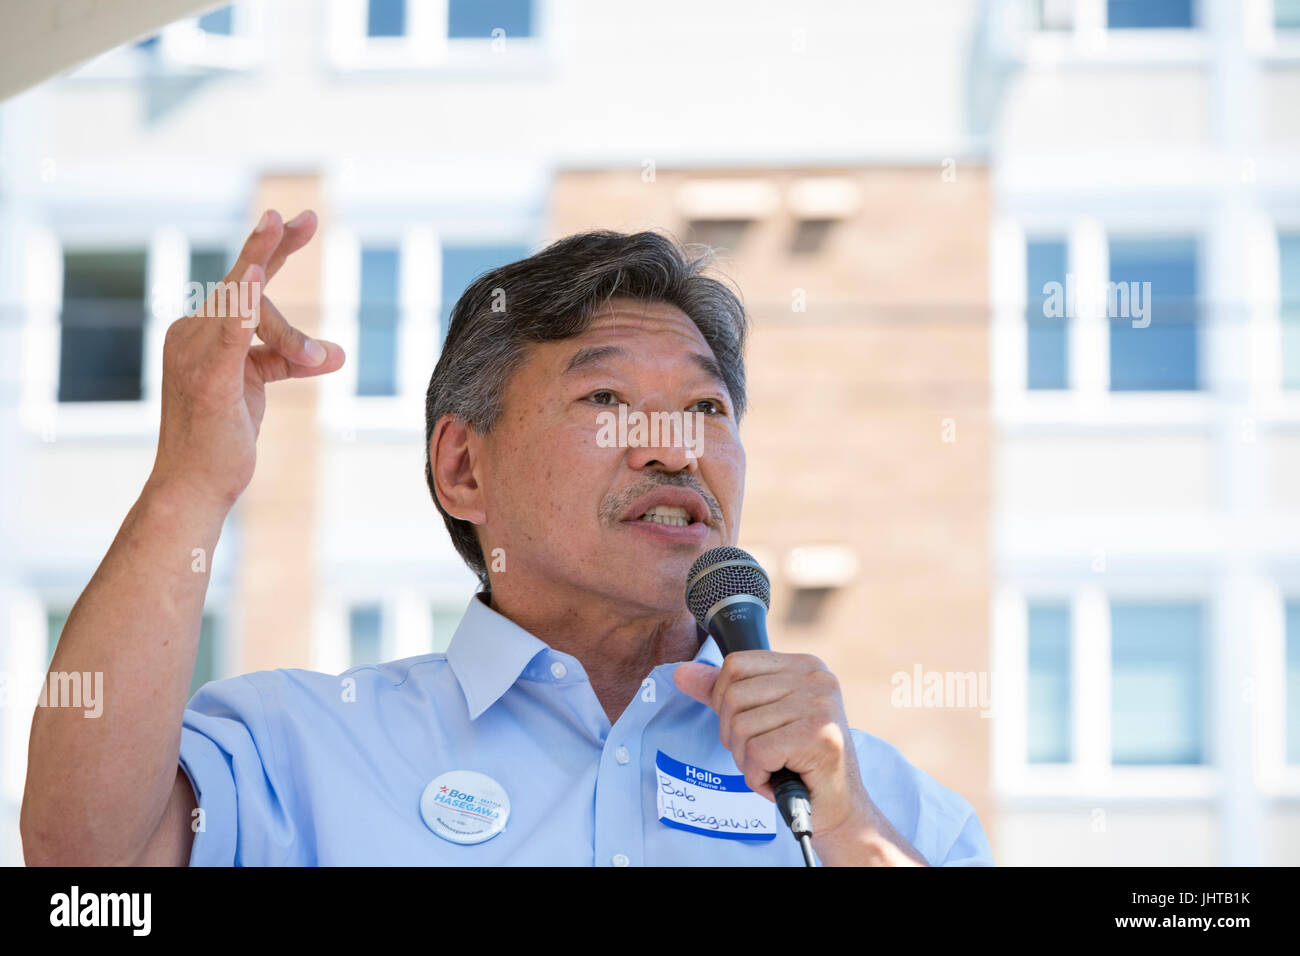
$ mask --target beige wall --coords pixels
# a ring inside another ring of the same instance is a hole
[[[267,390],[267,409],[257,443],[257,465],[253,479],[235,507],[241,539],[234,612],[236,657],[231,670],[236,673],[281,667],[310,667],[312,662],[312,625],[318,448],[316,415],[318,383],[314,377],[273,383]],[[316,211],[318,222],[315,239],[293,255],[267,285],[267,294],[290,323],[309,335],[319,334],[323,241],[329,221],[318,174],[269,174],[260,181],[249,220],[255,222],[268,207],[277,210],[286,221],[308,207]]]
[[[985,170],[958,165],[956,181],[944,181],[935,167],[820,170],[656,171],[654,182],[643,182],[640,171],[568,171],[557,177],[550,220],[553,237],[591,228],[658,229],[688,240],[693,236],[679,204],[685,182],[707,178],[764,178],[781,197],[800,176],[842,176],[856,183],[861,203],[814,254],[793,255],[789,247],[798,221],[784,205],[753,223],[722,267],[739,288],[756,324],[749,356],[750,410],[742,429],[749,461],[741,545],[764,554],[774,578],[772,637],[774,647],[819,655],[840,679],[850,724],[892,742],[915,764],[972,801],[992,842],[988,720],[976,708],[899,708],[891,705],[891,675],[901,671],[979,672],[989,668],[991,438],[988,403],[987,281],[988,185]],[[850,544],[861,563],[854,582],[829,594],[811,624],[787,621],[794,595],[779,565],[795,546]],[[807,310],[792,311],[795,289],[806,293]],[[955,441],[943,441],[944,419],[955,425]]]

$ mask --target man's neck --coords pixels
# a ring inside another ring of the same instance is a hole
[[[551,648],[571,655],[581,663],[612,726],[634,698],[647,674],[659,664],[693,660],[701,645],[695,620],[685,608],[676,614],[635,614],[600,601],[527,600],[511,591],[491,591],[491,608],[548,644]]]

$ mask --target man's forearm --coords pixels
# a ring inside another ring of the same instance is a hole
[[[51,673],[102,674],[102,713],[92,718],[80,707],[38,706],[33,721],[21,822],[25,856],[29,863],[118,863],[134,858],[156,829],[175,784],[182,716],[192,678],[212,557],[228,508],[151,479],[127,516],[101,564],[69,614],[50,669]]]
[[[815,836],[815,850],[825,866],[929,866],[924,856],[904,838],[874,806],[861,820],[855,820],[838,832],[822,835],[819,841]]]

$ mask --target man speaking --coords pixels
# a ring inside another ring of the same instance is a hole
[[[482,582],[445,652],[330,675],[289,668],[209,683],[188,703],[208,574],[191,569],[194,548],[212,552],[227,513],[251,479],[268,382],[336,371],[345,359],[337,344],[313,341],[288,324],[262,288],[317,228],[310,211],[288,223],[269,210],[245,244],[225,286],[196,314],[172,323],[165,338],[160,440],[154,468],[109,551],[69,615],[51,669],[104,672],[108,703],[98,721],[61,707],[36,709],[21,823],[28,864],[317,865],[805,865],[805,855],[776,808],[770,777],[783,768],[800,775],[811,803],[812,847],[822,865],[992,865],[990,846],[969,803],[917,769],[887,742],[848,726],[837,682],[817,657],[752,649],[723,654],[685,606],[686,577],[703,552],[738,541],[746,468],[738,427],[746,402],[744,350],[748,322],[738,297],[670,240],[653,232],[577,234],[475,280],[458,301],[427,394],[426,479],[457,549]]]

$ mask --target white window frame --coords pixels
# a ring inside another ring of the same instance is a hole
[[[358,357],[361,255],[364,245],[395,245],[399,248],[398,265],[399,294],[394,371],[396,394],[389,396],[357,396],[358,362],[346,362],[340,371],[321,380],[321,420],[325,428],[344,441],[353,441],[363,431],[411,433],[423,431],[423,400],[437,352],[437,306],[440,283],[440,246],[432,225],[417,222],[395,233],[388,224],[347,223],[332,226],[325,240],[324,310],[322,336],[341,345],[346,355]]]
[[[1211,268],[1206,242],[1206,224],[1195,219],[1178,218],[1157,228],[1137,217],[1102,220],[1094,216],[1049,215],[1036,217],[1006,215],[993,221],[990,243],[992,314],[990,353],[994,416],[1005,426],[1067,425],[1146,428],[1153,425],[1204,429],[1212,426],[1216,391],[1209,344],[1219,325],[1208,306],[1198,317],[1198,389],[1189,391],[1167,390],[1112,392],[1109,387],[1109,322],[1101,311],[1080,311],[1068,319],[1067,360],[1067,388],[1058,390],[1028,389],[1028,337],[1025,323],[1027,242],[1030,236],[1057,235],[1066,238],[1068,270],[1077,284],[1106,282],[1109,274],[1108,251],[1110,238],[1194,236],[1200,247],[1197,282],[1200,289],[1207,287]]]
[[[1290,582],[1291,587],[1268,581],[1257,590],[1255,602],[1255,627],[1258,637],[1252,662],[1252,674],[1259,676],[1253,690],[1256,694],[1257,727],[1255,760],[1259,771],[1261,789],[1271,797],[1300,798],[1300,765],[1287,764],[1286,640],[1285,603],[1300,601],[1300,582]]]
[[[161,31],[160,52],[168,68],[175,70],[194,68],[206,70],[247,70],[264,62],[266,45],[265,0],[234,0],[232,5],[231,31],[229,35],[208,33],[199,28],[200,16],[190,17],[169,25]],[[203,13],[211,12],[222,6],[218,4]]]
[[[1244,27],[1247,50],[1269,62],[1285,63],[1300,60],[1300,28],[1280,31],[1275,27],[1275,0],[1240,0],[1244,21]]]
[[[1159,802],[1204,802],[1218,791],[1221,743],[1214,738],[1216,705],[1223,688],[1216,686],[1214,666],[1219,644],[1215,630],[1215,596],[1197,588],[1156,579],[1102,584],[1084,581],[1010,584],[998,589],[991,607],[997,719],[992,730],[994,788],[1006,799],[1040,799],[1052,802],[1127,800]],[[1207,632],[1204,665],[1208,695],[1203,704],[1206,726],[1204,765],[1134,766],[1111,764],[1111,660],[1110,603],[1117,600],[1168,601],[1197,601],[1204,607]],[[1062,602],[1070,607],[1071,762],[1066,764],[1033,764],[1027,756],[1028,604],[1035,601]]]
[[[346,71],[381,72],[439,69],[450,69],[459,72],[533,72],[547,64],[548,49],[554,44],[547,38],[555,35],[553,4],[546,0],[532,0],[534,34],[529,37],[449,38],[448,33],[449,0],[406,0],[406,33],[399,37],[369,37],[366,31],[368,0],[328,0],[324,30],[326,59],[334,68]]]
[[[124,232],[119,222],[106,217],[103,224],[70,231],[34,225],[27,230],[23,246],[24,306],[22,378],[19,418],[26,430],[48,443],[69,439],[146,436],[157,432],[160,414],[163,340],[170,324],[182,316],[184,283],[188,281],[190,251],[193,245],[216,246],[232,252],[227,232],[196,231],[188,233],[175,226]],[[64,251],[90,246],[97,248],[147,249],[145,285],[146,293],[140,400],[132,401],[59,402],[58,397],[61,339],[60,323]]]
[[[460,582],[453,579],[430,588],[411,581],[402,582],[399,586],[376,589],[360,581],[356,587],[343,589],[319,602],[315,616],[315,639],[313,645],[313,668],[322,673],[339,674],[353,667],[350,657],[350,612],[356,606],[375,604],[380,605],[382,617],[381,663],[434,654],[433,611],[435,606],[455,608],[462,613],[468,596]],[[466,569],[467,580],[473,578]]]
[[[424,433],[425,399],[431,373],[439,354],[442,289],[441,261],[444,242],[457,244],[483,242],[532,244],[531,236],[512,230],[480,234],[457,233],[455,239],[447,239],[426,219],[395,229],[390,220],[356,221],[332,226],[325,240],[324,310],[322,336],[341,345],[348,356],[358,355],[361,251],[367,244],[399,246],[399,307],[396,355],[396,394],[391,396],[357,396],[357,362],[346,362],[340,371],[321,380],[320,422],[324,430],[343,441],[355,441],[364,433],[407,436]]]
[[[1211,11],[1205,0],[1193,0],[1193,26],[1189,28],[1111,28],[1107,22],[1107,0],[1075,0],[1071,29],[1034,30],[1027,22],[1021,0],[1002,0],[1004,5],[1000,18],[1005,28],[1020,41],[1011,45],[1022,62],[1049,65],[1088,63],[1174,65],[1204,62],[1209,57],[1211,49],[1209,16]]]
[[[152,306],[152,292],[157,288],[177,287],[186,280],[183,273],[188,254],[184,236],[174,230],[160,229],[127,238],[119,233],[94,240],[90,234],[59,234],[48,228],[34,228],[28,235],[25,249],[27,314],[24,331],[21,421],[28,430],[50,443],[68,438],[145,435],[156,430],[160,411],[160,385],[163,337],[170,320],[163,321]],[[141,376],[141,399],[133,401],[59,402],[58,393],[61,347],[61,318],[64,251],[92,245],[101,248],[146,249],[146,309]]]
[[[158,43],[154,54],[137,49],[135,41],[121,45],[94,58],[67,74],[65,78],[73,82],[81,80],[136,79],[156,73],[175,74],[249,70],[264,64],[267,39],[266,0],[232,0],[231,35],[209,34],[197,28],[200,16],[223,5],[214,3],[199,15],[179,20],[158,30]]]
[[[1285,389],[1282,349],[1280,239],[1283,233],[1300,236],[1300,208],[1288,212],[1276,213],[1272,218],[1258,217],[1249,236],[1251,273],[1250,278],[1250,350],[1252,374],[1252,403],[1259,419],[1268,424],[1294,425],[1300,422],[1300,389]]]

